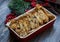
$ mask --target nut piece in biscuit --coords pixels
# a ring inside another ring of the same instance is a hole
[[[15,23],[13,24],[12,24],[9,26],[13,29],[16,29],[17,28],[17,24]]]

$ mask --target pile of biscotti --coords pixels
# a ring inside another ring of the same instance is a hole
[[[41,7],[38,3],[33,11],[27,13],[26,15],[22,16],[16,20],[15,19],[11,20],[10,28],[12,28],[15,32],[16,30],[16,33],[23,37],[31,33],[30,31],[31,31],[38,28],[39,27],[45,24],[54,18],[54,17],[43,9],[42,6]]]

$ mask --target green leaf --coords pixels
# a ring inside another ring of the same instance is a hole
[[[25,11],[30,5],[30,3],[28,2],[23,1],[25,0],[13,0],[8,4],[10,5],[8,5],[11,10],[11,11],[15,11],[17,15],[21,15],[20,14],[25,12]]]

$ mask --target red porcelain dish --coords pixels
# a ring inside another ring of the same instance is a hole
[[[13,29],[9,28],[9,29],[11,33],[18,41],[23,42],[27,42],[42,32],[53,26],[54,23],[56,19],[56,16],[52,13],[48,11],[48,10],[43,7],[43,9],[54,16],[54,19],[51,20],[47,23],[41,26],[33,32],[28,35],[25,37],[21,38]],[[29,12],[34,10],[35,8],[32,9],[22,15],[19,16],[14,19],[17,19],[21,16],[25,15],[26,13],[30,13]],[[10,23],[10,22],[9,21],[6,25],[8,28]]]

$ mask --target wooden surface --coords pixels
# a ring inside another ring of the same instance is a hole
[[[33,39],[29,42],[60,42],[60,15],[57,15],[57,19],[55,23],[54,22],[54,26],[50,29],[47,30]],[[5,2],[4,0],[2,4],[0,4],[0,42],[13,42],[17,41],[13,38],[12,37],[11,35],[10,37],[10,33],[7,27],[5,27],[4,21],[6,17],[6,15],[10,13],[10,11],[8,7],[7,6],[9,2],[9,0],[5,0]]]

